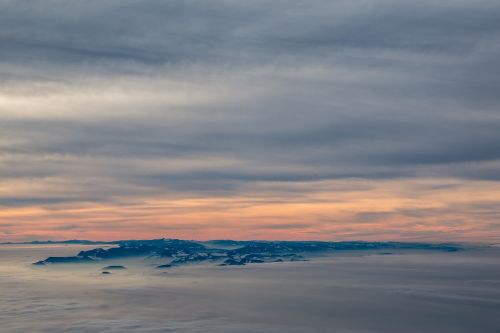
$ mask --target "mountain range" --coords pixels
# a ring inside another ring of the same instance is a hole
[[[290,261],[302,261],[310,259],[314,255],[332,254],[341,251],[367,250],[386,251],[380,254],[392,254],[392,250],[426,250],[451,252],[464,249],[459,245],[444,243],[437,244],[427,243],[347,241],[343,242],[302,241],[240,241],[228,240],[196,241],[173,239],[154,239],[152,240],[127,240],[108,242],[110,243],[72,240],[59,242],[63,244],[82,244],[91,245],[110,244],[116,246],[109,248],[98,247],[90,250],[81,251],[74,256],[64,257],[49,257],[33,264],[38,266],[54,264],[83,263],[92,263],[115,259],[135,257],[153,257],[166,260],[164,264],[157,266],[159,268],[168,268],[191,263],[210,262],[221,266]],[[57,242],[46,242],[50,244]],[[39,244],[42,242],[32,243]]]

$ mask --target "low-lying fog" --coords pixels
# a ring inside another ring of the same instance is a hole
[[[164,262],[143,259],[111,261],[102,264],[58,265],[46,267],[31,266],[32,262],[51,256],[73,255],[85,247],[62,245],[0,245],[0,329],[1,333],[62,332],[149,333],[153,332],[220,333],[316,332],[343,333],[467,332],[498,333],[500,329],[500,250],[474,250],[450,253],[424,251],[402,252],[392,255],[363,252],[345,254],[303,262],[255,264],[239,267],[219,267],[212,265],[197,265],[158,270],[153,265]],[[101,268],[111,264],[125,265],[127,270],[114,271],[109,275],[101,275]]]

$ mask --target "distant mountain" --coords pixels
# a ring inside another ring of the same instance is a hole
[[[297,241],[243,241],[221,240],[202,242],[173,239],[156,239],[152,240],[125,240],[101,244],[114,244],[118,246],[106,249],[100,248],[79,252],[75,257],[52,257],[36,262],[35,265],[59,264],[68,263],[87,263],[130,257],[146,257],[169,258],[169,262],[157,267],[166,268],[190,263],[207,262],[212,262],[219,265],[244,265],[252,263],[259,263],[308,260],[312,255],[334,253],[340,251],[365,250],[383,250],[385,254],[390,254],[389,250],[426,250],[451,252],[462,250],[460,246],[451,244],[412,243],[396,242],[365,242],[361,241],[341,242]],[[65,241],[74,244],[99,244],[97,243],[74,243],[83,241]]]
[[[18,242],[8,242],[0,243],[2,245],[14,245],[19,244],[17,245],[30,244],[36,245],[57,244],[67,244],[88,245],[97,245],[114,244],[118,244],[120,241],[105,242],[101,241],[79,240],[74,240],[54,241],[48,240],[46,241],[40,241]]]

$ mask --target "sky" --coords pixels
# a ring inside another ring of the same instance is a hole
[[[500,2],[493,0],[402,1],[398,0],[276,0],[272,1],[200,0],[94,0],[84,1],[50,0],[0,0],[0,241],[79,238],[101,240],[166,237],[192,239],[260,239],[375,240],[500,242]]]

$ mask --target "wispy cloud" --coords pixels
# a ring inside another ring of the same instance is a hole
[[[84,3],[52,0],[43,2],[9,1],[0,2],[0,203],[9,213],[20,208],[38,212],[57,206],[102,205],[112,207],[118,202],[226,198],[238,201],[243,197],[280,200],[293,194],[301,203],[311,202],[311,196],[324,191],[345,193],[364,185],[369,189],[357,193],[361,198],[369,197],[371,184],[378,188],[387,181],[400,183],[401,189],[414,181],[431,182],[438,187],[452,180],[464,188],[480,186],[475,194],[492,193],[499,188],[500,166],[499,60],[500,6],[494,1],[421,1],[417,3],[313,0],[306,5],[299,1],[155,1],[88,1]],[[428,232],[446,225],[448,211],[439,210],[408,226]],[[117,219],[125,230],[132,223],[140,224],[141,217],[119,217],[116,206],[96,229],[103,233]],[[26,231],[44,233],[52,218],[45,217],[23,229],[21,220],[13,215],[6,222],[19,224],[18,237]],[[305,214],[291,225],[310,225],[301,231],[317,236],[322,229],[321,218]],[[347,223],[353,224],[374,219],[379,212],[360,208]],[[262,236],[273,228],[259,229],[258,215],[252,223],[246,221],[248,237]],[[380,228],[364,231],[382,236],[390,230],[390,214],[402,215],[401,210],[386,214]],[[241,228],[246,212],[231,215],[232,222],[220,224],[222,230]],[[473,210],[461,209],[461,219],[481,225]],[[430,190],[408,186],[415,195],[444,193],[442,188]],[[336,218],[326,223],[333,229],[344,224]],[[83,220],[67,222],[86,231]],[[446,206],[446,197],[434,198]],[[454,236],[461,237],[464,230],[457,230]]]

